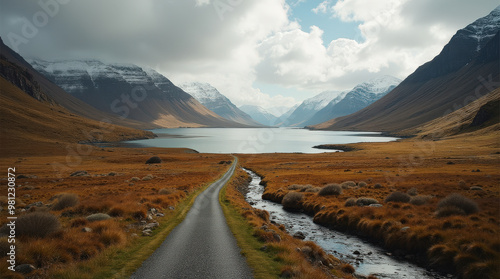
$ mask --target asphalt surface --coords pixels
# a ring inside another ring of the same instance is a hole
[[[142,265],[130,278],[139,279],[173,278],[177,279],[186,278],[201,278],[205,279],[212,278],[222,279],[253,278],[251,270],[248,266],[245,259],[240,253],[240,249],[226,222],[219,200],[219,190],[227,183],[234,172],[237,162],[236,157],[231,167],[223,177],[211,185],[197,197],[192,207],[182,222],[170,233],[162,244]]]

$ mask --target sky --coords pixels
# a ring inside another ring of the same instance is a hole
[[[0,35],[5,43],[23,56],[51,60],[78,59],[96,59],[116,63],[130,63],[153,68],[177,84],[194,81],[210,83],[237,105],[257,105],[267,108],[281,106],[290,107],[323,91],[339,91],[349,89],[358,84],[383,75],[391,75],[403,79],[413,72],[417,67],[436,56],[457,30],[486,15],[499,4],[497,0],[322,0],[141,0],[54,0],[22,1],[0,0]]]

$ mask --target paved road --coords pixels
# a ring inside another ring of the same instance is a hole
[[[231,167],[223,177],[211,185],[197,197],[192,207],[184,219],[167,237],[160,247],[153,253],[131,277],[144,279],[169,278],[200,278],[207,279],[211,278],[224,279],[253,278],[251,271],[247,264],[245,259],[240,253],[240,249],[226,222],[218,197],[220,189],[226,184],[234,172],[237,162],[236,157]]]

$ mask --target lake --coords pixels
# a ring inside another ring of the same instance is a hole
[[[315,149],[313,146],[324,144],[342,144],[364,142],[387,142],[396,140],[398,138],[381,136],[380,133],[372,132],[321,131],[293,128],[179,128],[175,129],[156,129],[151,131],[159,136],[153,139],[129,141],[124,143],[125,146],[138,147],[186,148],[190,148],[202,153],[313,153],[331,152],[336,150]]]

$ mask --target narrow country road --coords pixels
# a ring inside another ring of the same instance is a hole
[[[234,172],[237,162],[236,157],[233,164],[223,177],[211,185],[197,197],[192,207],[182,222],[170,233],[162,244],[142,265],[131,277],[135,279],[170,278],[200,278],[207,279],[211,278],[224,279],[253,278],[251,270],[248,266],[245,259],[240,253],[240,249],[226,222],[219,200],[219,190],[227,183]]]

